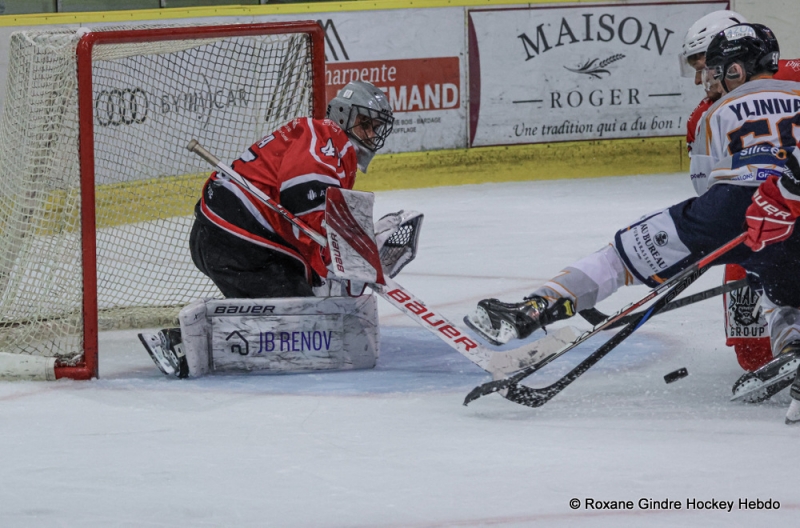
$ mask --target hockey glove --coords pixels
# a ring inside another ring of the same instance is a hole
[[[401,210],[396,213],[387,214],[374,223],[375,237],[384,273],[393,278],[409,263],[416,257],[422,221],[425,215],[415,211],[405,211]]]
[[[790,207],[778,186],[779,179],[775,176],[770,176],[765,182],[761,184],[753,196],[752,203],[746,211],[747,237],[745,244],[754,251],[761,251],[766,245],[783,241],[791,236],[797,215],[792,212]]]

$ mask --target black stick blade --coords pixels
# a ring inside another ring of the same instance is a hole
[[[510,378],[498,380],[485,383],[474,388],[466,397],[463,403],[464,407],[473,401],[479,398],[502,390],[507,388],[513,384]]]

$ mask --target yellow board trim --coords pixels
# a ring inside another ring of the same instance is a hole
[[[513,5],[555,4],[566,3],[574,4],[608,2],[605,0],[372,0],[344,2],[321,2],[297,4],[263,5],[237,5],[207,7],[148,9],[121,11],[50,13],[19,15],[0,15],[0,26],[22,26],[103,23],[209,17],[238,17],[262,15],[291,14],[311,14],[327,12],[337,12],[454,7],[471,7]]]
[[[371,163],[368,174],[359,174],[356,186],[358,190],[375,191],[497,182],[586,178],[679,172],[688,171],[689,160],[684,137],[670,137],[567,142],[420,152],[379,155]]]
[[[371,163],[368,174],[358,174],[356,189],[367,191],[380,191],[499,182],[586,178],[679,172],[688,170],[685,139],[679,137],[571,142],[406,153],[377,156]],[[191,215],[210,172],[173,176],[98,186],[96,190],[96,221],[98,229]],[[79,190],[55,191],[47,196],[45,206],[46,213],[34,229],[36,235],[51,235],[76,232],[79,228]]]
[[[164,176],[158,178],[97,186],[95,193],[96,213],[96,228],[102,229],[124,225],[161,220],[178,216],[190,216],[201,194],[202,188],[211,171],[202,173],[173,176]],[[35,235],[51,235],[77,232],[80,227],[80,190],[76,189],[55,191],[47,196],[43,205],[45,213],[34,228]]]

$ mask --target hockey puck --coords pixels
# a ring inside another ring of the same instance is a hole
[[[671,372],[664,376],[664,381],[668,384],[685,377],[688,376],[688,372],[686,368],[681,368]]]

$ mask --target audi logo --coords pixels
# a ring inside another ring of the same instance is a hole
[[[147,94],[141,88],[127,89],[122,90],[116,89],[100,92],[95,101],[95,114],[100,125],[105,127],[111,125],[117,126],[123,124],[143,123],[147,117],[149,106]]]

